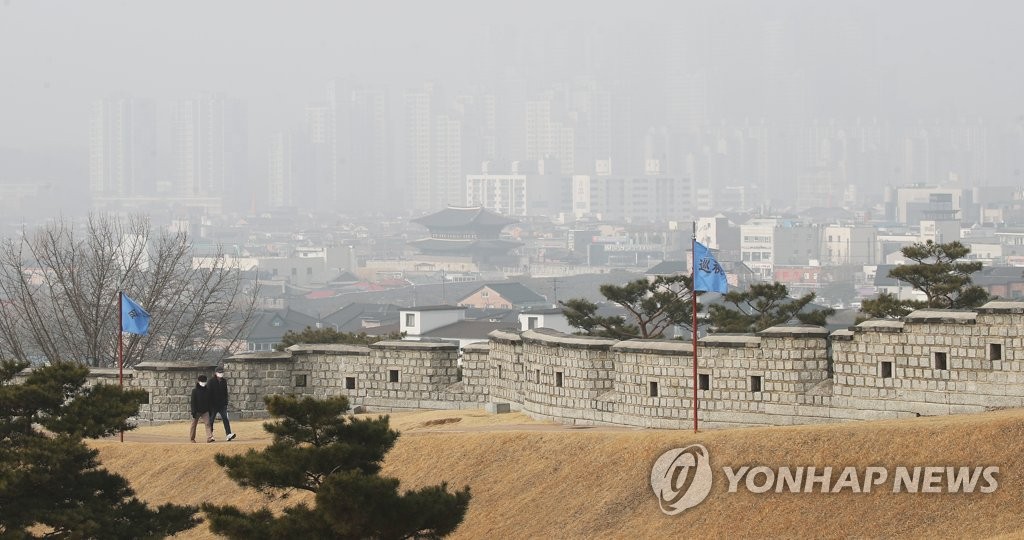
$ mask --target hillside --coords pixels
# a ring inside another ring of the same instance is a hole
[[[1024,411],[1014,410],[975,415],[813,426],[754,428],[702,432],[572,428],[531,422],[520,415],[485,416],[481,413],[436,411],[395,415],[392,422],[405,433],[388,457],[385,472],[399,477],[408,488],[447,480],[453,486],[471,485],[474,497],[467,518],[456,534],[461,538],[502,537],[651,537],[672,536],[747,537],[781,536],[954,537],[1021,536],[1024,532]],[[263,503],[259,496],[236,488],[211,460],[216,451],[237,451],[266,442],[257,421],[239,423],[240,440],[229,444],[181,444],[188,426],[180,424],[143,429],[127,436],[125,443],[98,441],[104,465],[127,476],[142,498],[154,503],[213,500],[253,507]],[[866,493],[751,493],[741,486],[737,493],[729,493],[723,466],[835,466],[837,475],[841,467],[999,466],[998,489],[993,493],[892,493],[890,489]],[[715,480],[705,502],[674,517],[662,514],[650,486],[651,465],[664,451],[697,442],[708,448]],[[197,529],[184,538],[208,537],[208,531]]]

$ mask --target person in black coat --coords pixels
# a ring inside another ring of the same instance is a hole
[[[190,405],[192,421],[190,429],[190,441],[196,443],[196,431],[198,423],[202,422],[206,430],[207,442],[214,442],[212,426],[210,419],[213,402],[212,403],[210,390],[207,386],[207,377],[204,375],[199,375],[195,386],[192,390],[190,398]]]
[[[217,367],[214,378],[210,382],[209,387],[211,394],[212,406],[209,421],[211,435],[217,414],[221,417],[225,432],[226,440],[231,441],[237,436],[232,432],[227,412],[229,396],[228,386],[228,382],[224,375],[223,367]]]

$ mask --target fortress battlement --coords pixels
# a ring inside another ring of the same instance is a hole
[[[608,424],[681,429],[691,426],[693,395],[697,394],[699,417],[704,427],[794,424],[977,412],[1024,405],[1024,302],[994,301],[972,311],[921,309],[900,320],[871,320],[831,334],[821,326],[781,325],[753,334],[713,334],[698,340],[697,383],[694,389],[692,344],[685,340],[618,340],[565,334],[548,329],[492,332],[489,342],[459,348],[453,343],[424,341],[383,341],[370,346],[299,344],[281,352],[239,354],[224,359],[223,366],[232,384],[232,413],[242,417],[265,417],[263,397],[277,393],[318,396],[348,395],[353,405],[379,410],[411,408],[482,408],[489,403],[502,403],[533,416],[573,424]],[[143,421],[183,420],[188,416],[187,396],[197,375],[212,372],[213,365],[145,362],[126,372],[126,384],[147,390],[151,397],[140,413]],[[110,372],[95,371],[95,381],[110,382]]]

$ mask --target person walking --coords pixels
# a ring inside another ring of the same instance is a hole
[[[207,442],[214,442],[212,426],[210,419],[212,407],[211,395],[210,390],[207,386],[207,377],[201,374],[197,379],[196,385],[192,390],[190,398],[190,405],[192,420],[190,431],[190,439],[192,443],[196,443],[196,431],[198,423],[202,422],[206,430]]]
[[[209,389],[210,387],[212,406],[209,420],[211,433],[216,419],[216,415],[219,414],[222,421],[227,442],[233,440],[236,436],[231,429],[227,411],[229,394],[228,387],[228,382],[224,375],[224,371],[223,367],[217,367],[215,371],[215,376],[210,382]]]

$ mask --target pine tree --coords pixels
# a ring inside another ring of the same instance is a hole
[[[708,307],[708,311],[711,325],[717,332],[745,333],[756,332],[796,319],[804,324],[825,325],[827,317],[835,313],[835,309],[827,308],[806,310],[807,306],[816,298],[813,292],[796,299],[789,297],[788,288],[780,282],[752,284],[748,289],[741,291],[731,291],[725,294],[722,299],[733,307],[723,304],[715,304]]]
[[[333,344],[368,345],[385,340],[400,340],[404,335],[400,332],[394,332],[384,335],[370,335],[363,332],[358,333],[340,332],[330,327],[320,328],[307,327],[300,332],[289,330],[282,337],[281,342],[277,344],[276,349],[283,352],[287,347],[300,343],[307,344]]]
[[[98,451],[85,445],[83,439],[107,436],[132,428],[127,419],[136,415],[146,393],[140,390],[127,390],[111,385],[85,386],[88,369],[77,365],[61,364],[34,369],[20,384],[14,378],[28,366],[27,362],[3,361],[0,365],[0,537],[29,538],[162,538],[190,528],[197,523],[195,507],[166,504],[154,510],[136,498],[126,479],[99,467]]]
[[[624,308],[629,314],[628,318],[617,316],[597,316],[597,305],[583,298],[572,299],[562,303],[564,313],[569,324],[582,330],[584,334],[620,339],[631,339],[635,338],[654,339],[661,338],[668,327],[677,326],[692,328],[692,277],[683,275],[670,276],[659,276],[653,280],[642,278],[621,285],[605,284],[600,287],[601,294],[610,301]]]
[[[962,261],[970,253],[971,249],[957,241],[946,243],[936,243],[929,241],[922,243],[916,243],[901,249],[903,256],[914,263],[896,266],[890,270],[888,276],[904,283],[925,295],[925,300],[914,300],[900,299],[891,294],[884,292],[874,299],[865,300],[860,311],[874,318],[900,318],[917,309],[931,308],[946,309],[962,309],[979,307],[990,299],[988,292],[973,283],[971,276],[982,269],[982,263],[978,261]]]
[[[379,476],[381,462],[400,434],[389,428],[389,418],[357,419],[345,415],[350,403],[344,395],[323,400],[276,395],[265,398],[268,410],[277,421],[264,423],[264,429],[273,435],[273,443],[261,451],[251,450],[242,455],[219,454],[214,458],[237,484],[271,495],[284,496],[291,490],[298,489],[313,493],[315,505],[297,504],[276,515],[266,509],[248,513],[232,506],[203,505],[213,532],[237,539],[316,538],[439,538],[451,533],[463,520],[470,498],[469,488],[450,493],[446,484],[399,493],[399,480]]]

